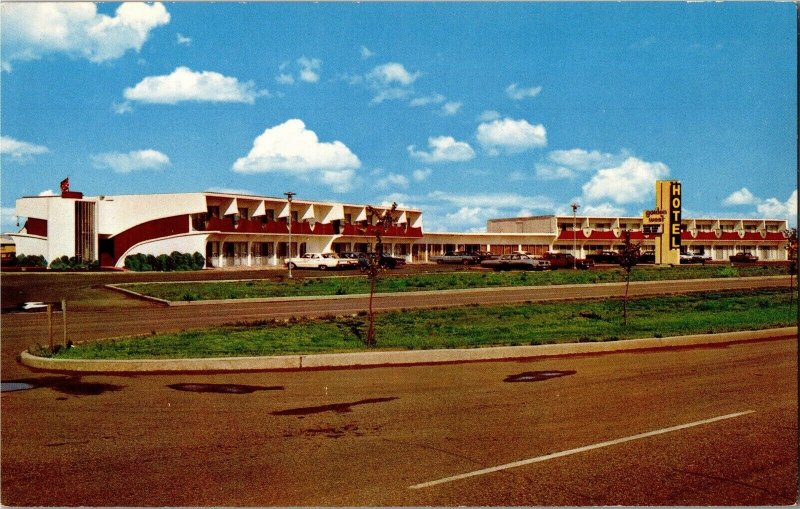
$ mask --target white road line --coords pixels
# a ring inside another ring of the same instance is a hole
[[[623,443],[702,425],[746,415],[754,412],[754,410],[739,412],[725,415],[643,433],[635,435],[563,451],[479,470],[410,486],[409,489],[419,489],[467,478],[486,474],[562,457]]]

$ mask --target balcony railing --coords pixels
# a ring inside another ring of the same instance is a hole
[[[202,231],[218,231],[227,233],[274,234],[289,234],[288,223],[281,221],[270,221],[266,223],[262,223],[260,219],[240,219],[236,222],[230,217],[218,218],[213,216],[199,228]],[[309,222],[292,222],[292,234],[305,235],[335,235],[336,233],[333,223],[316,223],[313,228]]]

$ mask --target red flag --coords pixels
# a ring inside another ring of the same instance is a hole
[[[69,177],[68,177],[63,180],[62,180],[60,184],[60,188],[62,192],[68,192],[69,190]]]

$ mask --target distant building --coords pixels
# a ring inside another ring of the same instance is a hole
[[[365,205],[295,200],[290,204],[283,198],[203,192],[197,193],[132,195],[85,197],[80,193],[68,191],[59,196],[24,197],[16,201],[16,215],[28,218],[21,232],[9,235],[16,241],[17,252],[29,255],[42,255],[49,261],[64,255],[89,260],[98,259],[103,267],[122,267],[126,256],[137,253],[158,255],[174,252],[199,252],[205,256],[209,267],[277,265],[288,255],[290,207],[292,220],[292,255],[309,251],[367,250],[375,240],[374,225],[378,218],[370,216]],[[414,241],[422,237],[422,214],[417,209],[398,208],[393,225],[383,232],[383,238],[389,249],[400,255],[408,255]],[[374,207],[380,213],[388,207]]]
[[[285,198],[209,192],[86,197],[67,188],[60,196],[23,197],[16,201],[16,215],[27,219],[21,231],[8,235],[14,240],[17,254],[42,255],[48,262],[63,255],[98,261],[105,267],[122,267],[126,256],[137,253],[157,255],[175,251],[204,254],[208,267],[281,265],[288,253],[290,205]],[[549,251],[574,252],[579,258],[597,250],[618,250],[622,244],[622,230],[631,229],[633,240],[643,242],[644,251],[656,247],[655,236],[643,234],[643,217],[577,216],[573,227],[573,216],[553,215],[490,219],[485,233],[423,232],[422,211],[403,207],[397,209],[393,225],[384,231],[382,237],[387,251],[410,262],[427,262],[430,257],[451,250],[484,251],[500,254],[521,250],[537,255]],[[369,216],[366,205],[300,200],[291,202],[292,232],[292,253],[335,251],[369,251],[374,247],[376,217]],[[719,261],[739,251],[748,251],[764,260],[785,260],[787,256],[785,231],[788,227],[787,221],[774,219],[685,219],[681,220],[681,250],[706,254]],[[375,207],[380,213],[388,207]]]
[[[13,239],[7,235],[0,235],[0,264],[4,265],[8,264],[16,259],[16,246]]]

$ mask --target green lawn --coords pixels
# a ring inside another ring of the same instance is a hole
[[[341,277],[316,277],[290,280],[285,278],[229,282],[205,282],[130,284],[120,286],[138,293],[171,301],[187,301],[298,296],[353,295],[369,293],[369,282],[363,274]],[[540,272],[485,272],[481,271],[395,275],[388,273],[379,279],[376,290],[380,293],[499,287],[530,286],[570,284],[586,284],[624,281],[623,271],[619,268],[610,268],[585,271],[564,270]],[[738,267],[724,266],[635,267],[630,280],[641,281],[689,279],[724,277],[750,277],[786,274],[786,266],[767,266]]]
[[[797,299],[789,307],[789,293],[785,290],[760,290],[747,292],[715,292],[629,300],[629,327],[622,326],[622,300],[582,301],[494,306],[475,306],[428,310],[407,310],[376,315],[377,348],[393,350],[474,347],[504,345],[526,345],[586,341],[605,341],[630,338],[667,336],[793,326],[797,324]],[[363,339],[366,332],[366,316],[330,317],[314,320],[281,320],[83,344],[57,353],[57,358],[110,359],[143,358],[175,358],[272,355],[365,350]]]

